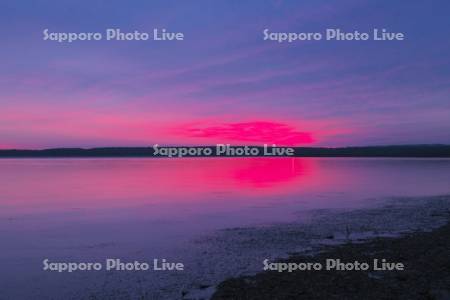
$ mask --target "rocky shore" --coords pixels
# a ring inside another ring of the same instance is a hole
[[[430,231],[414,232],[405,234],[400,237],[378,237],[362,242],[349,241],[343,245],[326,246],[320,253],[313,255],[292,255],[287,259],[277,261],[281,263],[320,263],[326,266],[326,260],[331,258],[338,259],[343,262],[372,262],[376,259],[384,259],[389,262],[398,262],[404,265],[404,270],[375,270],[371,267],[367,270],[336,270],[304,271],[296,270],[291,272],[285,271],[267,270],[251,276],[243,276],[227,280],[221,283],[212,297],[213,300],[231,299],[339,299],[450,299],[450,223]],[[439,212],[439,217],[446,217],[450,220],[450,214],[447,210]]]

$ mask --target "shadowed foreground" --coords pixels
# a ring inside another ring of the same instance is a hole
[[[352,262],[356,260],[363,262],[371,262],[376,258],[380,259],[384,258],[393,262],[401,262],[406,266],[404,271],[329,271],[295,271],[291,273],[285,272],[270,271],[262,272],[256,275],[227,280],[220,284],[212,299],[359,299],[450,299],[450,223],[434,231],[411,234],[401,238],[378,238],[362,244],[348,244],[336,247],[332,247],[314,257],[293,256],[285,262],[320,262],[324,264],[326,258],[338,258],[345,262]]]

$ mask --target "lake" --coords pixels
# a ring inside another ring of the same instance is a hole
[[[152,259],[156,257],[182,257],[185,247],[196,238],[214,234],[217,230],[237,227],[260,226],[293,221],[304,216],[306,221],[308,211],[320,209],[351,209],[369,207],[388,197],[450,194],[450,159],[374,158],[194,158],[173,159],[137,158],[81,158],[77,159],[0,159],[0,238],[2,245],[0,256],[0,299],[9,298],[24,299],[34,295],[45,297],[66,295],[74,297],[94,280],[94,275],[83,273],[61,274],[42,271],[44,258],[53,261],[93,261],[107,258]],[[105,282],[101,281],[91,289],[96,289]]]

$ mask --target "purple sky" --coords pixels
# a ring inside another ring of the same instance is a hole
[[[210,144],[217,143],[250,144],[274,143],[288,145],[332,146],[437,143],[450,143],[450,2],[446,0],[424,1],[300,1],[136,1],[18,1],[6,0],[0,2],[0,148],[94,147],[99,146],[144,146],[154,144]],[[139,41],[91,41],[63,43],[42,40],[44,28],[54,32],[103,32],[107,28],[120,28],[124,31],[152,31],[154,27],[184,33],[186,40],[174,42]],[[262,31],[266,28],[273,32],[322,32],[327,28],[340,28],[345,31],[371,32],[374,27],[405,33],[405,41],[318,41],[287,43],[264,41]]]

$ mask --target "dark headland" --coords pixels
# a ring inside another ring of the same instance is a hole
[[[450,157],[450,145],[438,145],[400,145],[378,146],[352,147],[333,148],[317,147],[294,147],[294,156],[297,157],[429,157]],[[154,155],[154,149],[151,147],[105,147],[101,148],[58,148],[39,150],[32,150],[10,149],[0,150],[0,158],[36,158],[40,157],[45,158],[60,157],[164,157],[160,155]],[[216,155],[214,146],[199,146],[205,148],[210,148],[212,151],[212,155],[207,155],[211,157],[226,157],[230,155]],[[263,153],[263,147],[255,146],[247,146],[259,149],[259,153]],[[178,147],[169,147],[177,149],[189,147],[180,146]],[[238,148],[241,146],[234,146],[233,148]],[[191,155],[184,155],[188,157]]]

